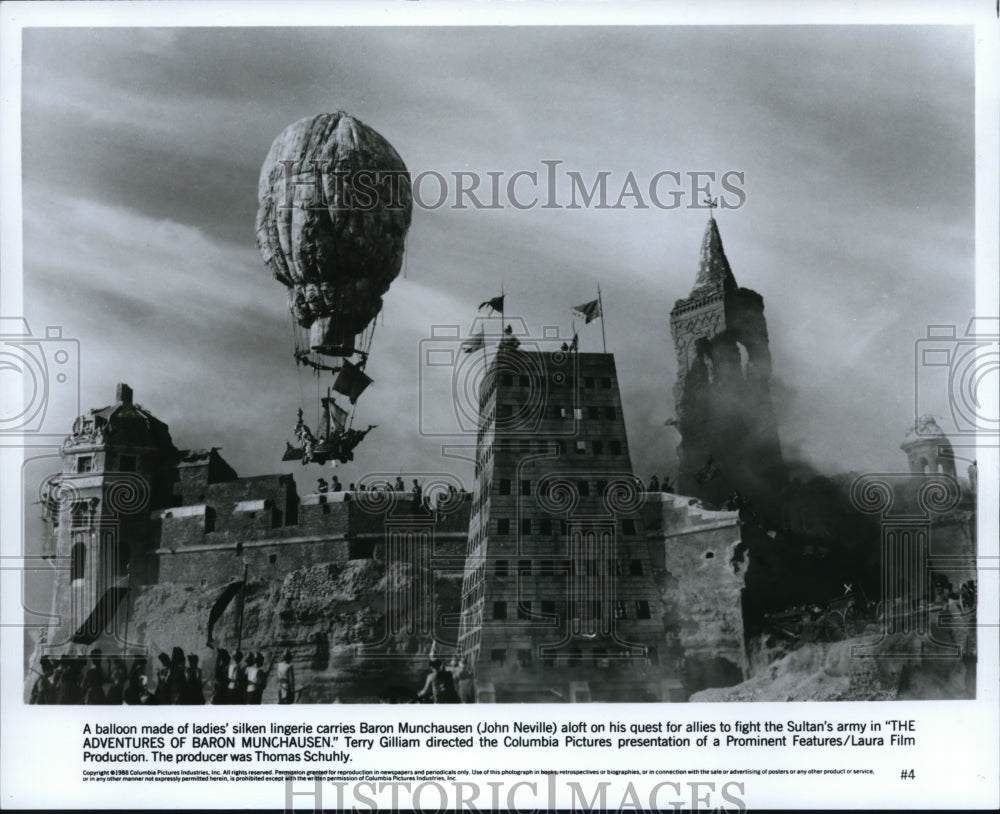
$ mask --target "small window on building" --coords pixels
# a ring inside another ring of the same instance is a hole
[[[641,560],[637,559],[631,559],[629,566],[629,576],[642,576],[644,572]]]
[[[593,454],[598,455],[603,454],[604,450],[604,446],[603,441],[597,440],[592,442],[592,450]]]
[[[519,575],[524,576],[530,576],[532,572],[532,565],[531,560],[520,560],[518,564],[518,571]]]
[[[635,604],[636,606],[636,619],[650,619],[651,617],[649,602],[646,600],[637,600]]]
[[[529,376],[525,375],[519,375],[519,385],[522,387],[527,387],[530,383]]]
[[[532,664],[532,650],[528,648],[517,649],[517,656],[519,665],[523,668],[529,668]]]
[[[500,376],[501,385],[506,386],[511,386],[513,382],[513,376],[510,374],[504,374]]]
[[[508,560],[497,560],[495,564],[495,575],[498,577],[506,577],[508,574]]]
[[[578,440],[575,444],[575,450],[577,454],[586,454],[586,442],[582,440]]]
[[[517,616],[518,620],[529,620],[531,617],[531,613],[532,601],[522,601],[518,603]]]
[[[627,619],[626,604],[624,600],[616,600],[614,604],[615,619]]]
[[[585,480],[578,480],[576,483],[580,496],[589,496],[590,494],[589,481]]]
[[[556,610],[556,605],[554,600],[541,600],[541,613],[549,615],[555,614]]]
[[[499,479],[499,488],[498,495],[510,495],[512,483],[510,479]]]
[[[592,389],[595,387],[595,377],[584,377],[584,384],[585,388]]]
[[[602,377],[600,381],[601,387],[603,389],[610,389],[612,385],[610,377]]]
[[[616,411],[613,406],[609,406],[605,408],[605,419],[610,420],[614,420],[616,417]]]
[[[507,619],[507,604],[503,601],[495,601],[493,604],[493,614],[492,618],[495,620],[503,620]]]
[[[496,531],[498,535],[508,535],[510,532],[510,522],[508,518],[501,518],[497,520]]]
[[[72,546],[71,553],[71,569],[70,580],[73,581],[83,579],[85,571],[86,551],[86,546],[81,542],[77,542]]]
[[[77,464],[76,473],[88,473],[93,471],[93,457],[88,455],[86,456],[79,456],[77,459]]]
[[[559,409],[561,418],[565,419],[570,417],[572,413],[570,408],[566,407],[560,407]]]
[[[90,516],[88,501],[74,501],[71,507],[71,527],[76,528],[87,526]]]
[[[573,408],[573,416],[575,420],[583,420],[583,412],[582,408]]]
[[[506,649],[492,649],[490,652],[491,663],[502,665],[505,661],[506,655]]]
[[[530,518],[522,518],[520,527],[522,536],[527,536],[531,535],[532,531],[532,522]]]
[[[137,472],[138,456],[133,454],[119,454],[118,459],[118,470],[122,472]]]
[[[547,518],[539,519],[539,534],[545,536],[550,536],[552,533],[552,523],[551,519]]]
[[[528,479],[522,479],[520,483],[520,492],[522,496],[531,496],[531,481]]]
[[[612,455],[622,455],[622,446],[620,441],[616,440],[609,441],[609,450]]]
[[[630,519],[623,519],[622,524],[623,534],[630,536],[634,536],[636,533],[636,525],[634,520]]]
[[[587,408],[587,418],[590,420],[598,420],[600,417],[600,408],[596,406],[591,406]]]

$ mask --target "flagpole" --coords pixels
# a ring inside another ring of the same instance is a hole
[[[601,292],[599,283],[597,288],[601,322],[602,334],[602,345],[604,354],[607,353],[604,321],[604,313],[603,304],[601,296]]]
[[[244,560],[244,567],[243,584],[241,590],[240,612],[239,616],[238,629],[237,652],[241,650],[243,622],[244,618],[245,600],[246,584],[248,569],[248,564]]]

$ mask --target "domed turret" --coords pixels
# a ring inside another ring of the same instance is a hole
[[[956,473],[953,449],[950,442],[933,417],[929,415],[919,416],[909,428],[900,447],[907,454],[910,471],[914,473],[942,473],[955,477]]]

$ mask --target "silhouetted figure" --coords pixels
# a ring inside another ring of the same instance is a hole
[[[261,704],[262,696],[267,680],[269,668],[265,668],[265,658],[262,653],[258,652],[249,656],[247,671],[247,704],[257,705]]]
[[[442,662],[438,659],[434,659],[429,662],[430,671],[423,687],[418,693],[418,697],[425,698],[431,696],[435,704],[442,703],[459,703],[459,699],[451,672],[444,669]]]
[[[475,703],[473,678],[471,673],[467,668],[465,658],[456,658],[453,662],[451,670],[460,703]]]
[[[229,704],[241,704],[245,703],[247,679],[246,669],[243,663],[244,654],[238,649],[234,655],[229,665],[228,674],[228,680]]]
[[[124,703],[124,693],[126,681],[125,663],[120,659],[115,659],[111,665],[110,674],[110,682],[106,691],[106,703],[109,705],[120,705]]]
[[[230,661],[230,655],[226,649],[222,648],[217,651],[214,674],[212,704],[216,705],[229,703],[228,680]]]
[[[286,649],[279,664],[277,669],[278,689],[278,704],[293,704],[295,701],[295,684],[294,669],[292,665],[292,654],[290,650]]]
[[[649,479],[648,492],[658,492],[660,489],[660,483],[658,478],[655,474]]]
[[[160,665],[156,670],[156,676],[157,682],[154,693],[156,700],[158,704],[169,704],[169,683],[171,663],[169,657],[166,653],[160,652],[157,657]]]
[[[50,659],[46,656],[40,660],[41,673],[36,679],[32,688],[29,704],[47,705],[54,704],[56,700],[56,694],[53,679],[55,672],[55,667]]]
[[[180,703],[192,705],[200,705],[205,703],[202,669],[199,666],[199,656],[192,653],[187,656],[187,666],[185,670],[183,691]]]

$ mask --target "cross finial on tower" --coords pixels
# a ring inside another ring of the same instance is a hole
[[[710,185],[708,188],[708,196],[702,201],[703,205],[713,211],[713,212],[710,212],[710,217],[714,217],[714,210],[714,209],[718,207],[718,197],[712,197],[711,194]]]

